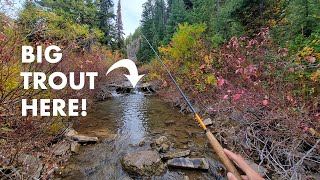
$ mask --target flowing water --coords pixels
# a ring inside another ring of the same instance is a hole
[[[192,157],[207,157],[210,163],[210,170],[206,172],[195,170],[188,170],[168,169],[164,175],[157,177],[151,179],[183,179],[185,175],[192,179],[224,179],[218,175],[217,169],[221,169],[219,163],[217,163],[211,150],[206,143],[205,135],[198,126],[191,116],[184,115],[180,113],[169,104],[165,103],[156,96],[147,96],[141,93],[132,93],[124,95],[118,95],[107,101],[94,104],[87,117],[81,119],[74,127],[77,131],[83,134],[94,135],[104,132],[105,138],[100,144],[82,146],[79,154],[73,155],[69,161],[69,165],[66,168],[68,173],[61,179],[129,179],[128,177],[135,179],[140,179],[142,178],[130,176],[122,169],[120,161],[124,154],[142,150],[150,149],[150,143],[156,138],[160,136],[166,136],[170,141],[174,143],[174,149],[184,150],[189,148],[192,153]],[[115,138],[109,134],[117,134]]]

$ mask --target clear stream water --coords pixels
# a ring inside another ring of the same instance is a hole
[[[98,132],[106,132],[117,135],[115,139],[111,140],[107,136],[100,144],[82,146],[79,154],[73,155],[69,161],[69,165],[66,166],[67,172],[61,179],[106,179],[110,180],[127,179],[130,177],[134,179],[151,179],[176,180],[183,179],[185,175],[192,179],[223,179],[217,171],[219,165],[216,161],[211,149],[207,146],[204,134],[198,126],[191,116],[184,115],[180,113],[169,104],[165,103],[156,96],[146,96],[141,93],[132,93],[124,95],[118,95],[107,101],[94,104],[87,117],[81,118],[74,128],[79,132],[83,134],[94,135]],[[174,143],[174,149],[182,149],[180,150],[190,149],[192,153],[192,157],[205,157],[209,159],[210,165],[210,170],[206,172],[195,170],[190,170],[168,169],[164,175],[157,177],[145,178],[130,176],[122,169],[120,161],[124,154],[142,150],[150,149],[150,143],[156,138],[163,135],[166,136],[170,141]],[[145,142],[143,146],[138,146],[141,141]]]

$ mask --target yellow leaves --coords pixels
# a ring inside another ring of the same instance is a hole
[[[205,55],[204,60],[206,64],[211,64],[212,62],[211,56],[210,58],[208,55]]]
[[[270,20],[269,21],[270,27],[276,27],[277,25],[277,24],[276,20],[272,19]]]
[[[306,48],[305,46],[300,54],[303,58],[307,58],[306,57],[311,55],[314,51],[314,48],[310,47],[307,46]]]
[[[1,71],[0,73],[2,77],[1,78],[1,82],[0,83],[4,89],[2,89],[3,91],[8,92],[14,89],[19,85],[20,81],[20,75],[19,77],[20,70],[17,64],[15,64],[9,67],[4,65],[3,66],[0,70]]]
[[[156,79],[161,79],[161,76],[158,74],[154,72],[149,75],[151,79],[151,80]]]
[[[182,59],[180,60],[185,61],[190,60],[196,55],[199,44],[198,41],[201,37],[206,28],[205,24],[200,24],[190,25],[188,23],[182,24],[180,24],[178,30],[174,35],[172,39],[170,44],[166,47],[162,47],[158,50],[166,56],[176,60]]]
[[[51,124],[49,131],[50,134],[55,135],[59,133],[61,129],[65,127],[65,124],[62,122],[55,122]]]
[[[313,72],[310,76],[310,78],[311,80],[316,82],[319,81],[320,81],[320,68],[318,69],[316,70],[318,71]]]
[[[211,74],[209,74],[206,78],[206,84],[211,85],[217,86],[218,82],[218,80],[215,75]]]

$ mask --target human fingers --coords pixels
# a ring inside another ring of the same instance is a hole
[[[238,180],[232,173],[228,172],[227,174],[228,180]]]
[[[241,156],[234,153],[226,149],[224,149],[225,154],[232,160],[236,163],[238,167],[242,169],[244,173],[245,172],[247,175],[250,172],[254,171],[253,170],[245,161]]]
[[[227,174],[228,180],[238,180],[232,173],[228,172]],[[247,176],[243,176],[242,174],[241,178],[242,176],[242,180],[249,180]]]
[[[257,172],[250,167],[242,157],[242,156],[236,154],[226,149],[224,149],[224,151],[228,157],[236,163],[239,168],[241,168],[246,175],[246,177],[241,177],[245,180],[264,180]]]

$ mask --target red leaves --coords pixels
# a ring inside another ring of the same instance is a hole
[[[295,70],[293,67],[289,69],[289,70],[292,74]]]
[[[316,59],[315,57],[309,56],[306,58],[308,62],[313,63],[315,63]]]
[[[222,79],[218,79],[218,87],[220,87],[226,82],[225,79],[221,78]]]
[[[266,99],[262,101],[263,105],[266,106],[269,104],[268,99],[267,101]]]
[[[242,94],[236,94],[234,95],[233,96],[233,100],[236,101],[240,99],[241,95]]]
[[[3,41],[5,41],[7,37],[2,33],[0,31],[0,42]]]
[[[200,70],[204,69],[206,65],[204,64],[199,67]]]

